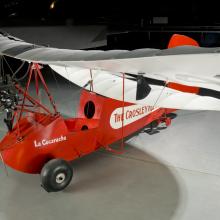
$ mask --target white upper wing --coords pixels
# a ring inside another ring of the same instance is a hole
[[[151,49],[143,49],[131,51],[116,50],[108,51],[90,51],[68,50],[38,46],[24,42],[11,36],[0,35],[0,54],[26,61],[50,65],[54,70],[64,77],[81,86],[85,86],[91,78],[89,69],[92,69],[94,89],[97,93],[116,99],[122,100],[122,73],[134,74],[126,77],[125,84],[125,100],[134,103],[148,104],[153,106],[169,108],[184,109],[220,110],[220,48],[212,48],[182,47],[163,50]],[[151,89],[150,93],[142,99],[136,100],[137,86],[137,79],[135,78],[140,72],[147,81]],[[180,85],[189,86],[183,89]],[[160,84],[151,83],[156,80]],[[171,88],[169,83],[175,84]],[[190,87],[193,87],[193,91],[198,91],[193,93]]]

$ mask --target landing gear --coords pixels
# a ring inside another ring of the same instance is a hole
[[[41,184],[44,189],[48,192],[55,192],[60,191],[64,189],[68,186],[72,179],[73,175],[73,171],[71,166],[67,161],[60,159],[53,159],[51,160],[45,164],[41,172]]]
[[[173,120],[176,116],[176,114],[173,113],[167,114],[164,115],[160,118],[150,123],[149,127],[144,131],[150,135],[156,134],[160,132],[160,130],[163,130],[170,126],[171,124],[172,118]]]
[[[149,124],[149,125],[148,129],[147,129],[144,131],[150,135],[154,135],[153,134],[159,133],[158,128],[159,123],[158,122],[157,120],[154,121]]]

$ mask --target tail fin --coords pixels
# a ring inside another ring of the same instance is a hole
[[[197,41],[187,36],[178,34],[173,34],[171,38],[168,45],[168,48],[175,48],[173,47],[188,45],[195,46],[199,47],[199,45]]]

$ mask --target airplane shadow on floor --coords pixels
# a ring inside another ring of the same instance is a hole
[[[8,180],[4,178],[5,176],[1,174],[0,177],[1,195],[0,202],[0,218],[2,213],[4,218],[9,220],[16,219],[45,219],[59,219],[63,216],[68,216],[64,219],[71,219],[70,217],[78,213],[76,219],[99,219],[99,218],[91,218],[91,212],[87,213],[87,209],[92,210],[94,217],[98,214],[102,216],[100,219],[133,219],[170,220],[174,217],[182,206],[182,190],[178,182],[178,176],[168,167],[156,158],[127,144],[123,155],[116,155],[102,150],[81,158],[72,162],[74,172],[74,176],[72,182],[63,192],[53,193],[46,193],[40,186],[39,176],[20,173],[10,170],[9,171],[10,176]]]
[[[182,198],[180,187],[177,178],[178,178],[169,168],[156,158],[131,146],[126,144],[125,154],[119,155],[115,155],[109,152],[102,150],[73,162],[73,167],[76,173],[72,183],[65,191],[65,193],[77,193],[82,192],[84,193],[93,191],[96,194],[106,194],[106,197],[110,197],[113,203],[118,203],[119,198],[121,208],[126,207],[134,208],[136,212],[144,214],[146,219],[161,219],[166,220],[171,219],[175,215],[179,208]]]

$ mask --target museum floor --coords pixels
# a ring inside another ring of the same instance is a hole
[[[0,220],[25,220],[46,219],[103,220],[188,220],[220,220],[220,148],[219,144],[220,126],[220,112],[179,111],[171,126],[157,134],[151,136],[144,132],[138,134],[126,142],[126,152],[122,155],[115,155],[102,150],[73,162],[74,176],[73,180],[68,188],[62,192],[56,193],[47,193],[40,186],[40,180],[38,175],[30,175],[21,173],[8,169],[9,177],[5,175],[2,163],[0,163]],[[1,116],[0,137],[4,135],[5,129]]]

